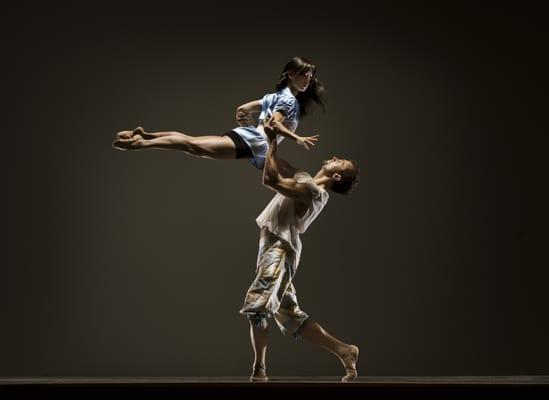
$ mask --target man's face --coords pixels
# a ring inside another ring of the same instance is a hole
[[[333,157],[323,161],[322,164],[322,168],[329,177],[335,173],[339,173],[345,170],[349,169],[353,169],[354,167],[351,161],[337,157],[338,156],[333,156]]]

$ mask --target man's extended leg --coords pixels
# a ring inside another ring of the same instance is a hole
[[[265,356],[267,345],[267,322],[279,309],[281,300],[284,295],[284,290],[291,282],[287,264],[288,252],[287,246],[279,239],[270,233],[267,229],[262,229],[260,239],[258,259],[258,264],[256,270],[256,275],[246,294],[243,305],[239,312],[247,317],[251,323],[250,333],[255,354],[254,365],[254,372],[249,380],[266,380],[265,369],[261,370],[261,367],[265,368]]]
[[[266,372],[266,354],[268,338],[268,325],[266,320],[264,319],[261,324],[257,325],[252,321],[250,321],[250,334],[254,355],[253,371],[250,379],[252,381],[267,381],[268,379]]]
[[[233,140],[226,136],[192,136],[177,132],[145,132],[140,126],[133,131],[123,131],[118,133],[116,138],[112,145],[119,150],[138,150],[148,148],[180,150],[190,155],[200,157],[214,159],[236,159],[236,147]]]
[[[344,382],[356,379],[357,375],[356,364],[359,352],[359,348],[356,346],[347,344],[332,336],[326,331],[315,321],[308,318],[303,324],[300,330],[300,336],[311,342],[324,348],[336,355],[340,359],[346,370],[346,374],[342,379]]]

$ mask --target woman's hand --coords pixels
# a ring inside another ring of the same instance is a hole
[[[243,110],[238,110],[235,117],[237,122],[239,126],[243,127],[247,126],[254,125],[254,120],[250,112],[242,111]]]
[[[302,146],[306,148],[305,149],[309,150],[309,146],[314,146],[316,141],[318,141],[318,139],[319,135],[314,135],[312,136],[302,137],[300,136],[296,139],[297,143]]]
[[[236,110],[235,119],[239,126],[243,127],[255,125],[255,121],[252,115],[261,111],[262,107],[262,100],[256,100],[240,105]]]

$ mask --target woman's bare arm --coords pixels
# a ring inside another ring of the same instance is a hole
[[[256,100],[244,104],[238,107],[236,111],[236,120],[239,126],[249,126],[255,124],[255,120],[252,114],[260,113],[262,106],[262,100]]]
[[[293,140],[304,147],[309,151],[309,146],[314,146],[317,140],[319,135],[307,136],[300,136],[293,132],[284,125],[283,122],[285,118],[283,114],[277,111],[276,111],[272,118],[265,120],[263,124],[266,129],[274,129],[276,133]]]

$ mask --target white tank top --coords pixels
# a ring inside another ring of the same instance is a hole
[[[312,177],[306,172],[297,172],[294,177],[296,181],[305,185],[309,188],[312,194],[312,200],[309,207],[301,218],[296,215],[295,204],[295,200],[277,193],[256,220],[259,227],[268,229],[273,234],[277,236],[288,244],[296,253],[298,263],[301,250],[301,241],[299,235],[305,232],[314,219],[316,218],[326,204],[329,198],[329,193],[324,189],[316,185],[313,181]]]

